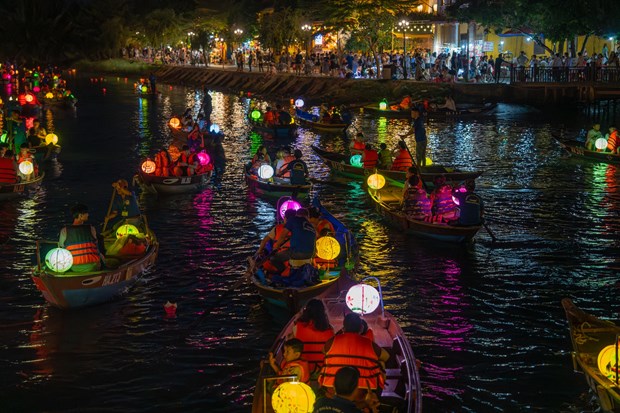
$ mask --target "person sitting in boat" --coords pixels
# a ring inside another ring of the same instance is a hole
[[[378,158],[377,168],[380,169],[387,170],[391,169],[393,162],[392,155],[391,151],[387,149],[387,145],[384,143],[380,143],[380,149],[378,153],[379,159]]]
[[[306,179],[308,176],[308,169],[306,163],[301,159],[303,155],[302,154],[301,150],[297,149],[294,152],[295,159],[287,164],[281,171],[277,176],[281,177],[288,171],[290,171],[290,176],[289,180],[291,185],[306,185],[307,183]]]
[[[276,242],[273,246],[274,250],[279,250],[281,246],[290,240],[290,247],[285,251],[280,251],[271,257],[271,262],[280,274],[285,270],[285,262],[290,260],[301,261],[309,261],[315,256],[316,232],[311,222],[307,219],[308,211],[304,209],[296,211],[290,209],[285,212],[286,222],[283,231],[280,233]],[[285,278],[276,280],[286,282]]]
[[[204,148],[205,145],[204,140],[204,136],[200,129],[199,123],[195,123],[191,131],[187,137],[187,142],[191,152],[197,152],[200,148]]]
[[[455,219],[457,211],[456,206],[452,199],[452,187],[446,183],[446,177],[441,175],[434,178],[434,188],[431,194],[433,219],[434,222],[445,222]]]
[[[42,127],[39,119],[33,119],[33,126],[29,129],[28,134],[28,141],[31,147],[35,147],[39,146],[46,145],[45,138],[47,134],[46,130]]]
[[[610,127],[609,129],[609,133],[606,137],[607,139],[607,143],[606,152],[610,152],[610,153],[614,154],[618,153],[618,151],[620,144],[620,137],[618,136],[618,132],[616,128],[614,127]]]
[[[8,144],[4,143],[0,143],[0,183],[8,183],[12,184],[18,182],[17,168],[17,164],[13,156],[8,155]]]
[[[38,166],[31,151],[28,143],[22,143],[20,149],[19,155],[17,155],[18,174],[22,181],[27,181],[35,178],[39,176],[38,170]],[[27,175],[22,173],[18,166],[22,163],[27,161],[31,162],[33,167],[33,171]]]
[[[410,110],[412,104],[412,100],[410,95],[408,94],[404,96],[404,97],[398,105],[392,105],[391,104],[390,109],[394,111],[406,111]]]
[[[585,146],[587,150],[592,151],[597,151],[595,144],[598,139],[603,138],[603,136],[600,130],[601,125],[599,124],[594,124],[590,130],[588,132],[586,138]]]
[[[275,225],[270,231],[262,240],[257,253],[259,261],[264,256],[265,250],[269,247],[272,253],[287,251],[290,246],[290,240],[286,239],[284,243],[276,250],[274,246],[277,241],[284,230],[287,219],[287,215],[286,212],[283,221]],[[284,261],[284,270],[281,271],[271,263],[271,260],[264,260],[262,268],[267,278],[271,279],[270,275],[275,274],[285,277],[290,274],[290,267],[288,261]],[[262,282],[266,282],[266,278],[258,276],[260,277]],[[294,215],[294,211],[292,211],[289,216]]]
[[[456,112],[457,110],[456,104],[452,96],[447,96],[445,101],[443,105],[438,105],[436,106],[436,110],[440,110],[447,111]]]
[[[293,336],[303,342],[303,351],[301,358],[307,361],[311,372],[322,368],[325,356],[323,350],[325,343],[334,336],[334,330],[330,323],[323,303],[321,300],[313,298],[307,302],[293,328]]]
[[[258,148],[251,161],[251,168],[253,174],[257,174],[259,169],[261,165],[266,164],[271,165],[271,159],[269,155],[265,146],[261,144]]]
[[[269,354],[269,364],[277,376],[296,376],[297,380],[304,383],[308,383],[310,380],[310,369],[307,361],[306,361],[301,358],[305,344],[300,340],[295,337],[284,342],[283,347],[282,362],[278,366],[274,355],[271,351]],[[288,380],[277,380],[276,383],[278,385]]]
[[[155,172],[155,176],[165,177],[170,176],[170,166],[172,162],[169,154],[167,150],[163,149],[157,153],[154,158],[154,161],[156,165]]]
[[[363,133],[362,134],[361,132],[356,134],[355,138],[351,141],[350,146],[350,153],[353,154],[362,154],[364,150],[365,146],[365,139]]]
[[[61,248],[65,248],[70,251],[73,257],[73,264],[71,268],[71,272],[85,272],[96,271],[100,269],[103,261],[98,249],[98,237],[95,227],[86,223],[89,216],[88,207],[82,204],[78,204],[71,208],[71,212],[73,216],[73,223],[61,229],[58,243]]]
[[[278,124],[283,126],[290,125],[292,121],[292,117],[291,116],[287,111],[283,110],[282,106],[279,104],[277,104],[276,107],[277,116],[278,120]]]
[[[333,107],[331,109],[331,116],[329,124],[330,123],[335,124],[339,124],[343,123],[342,117],[341,116],[337,108]]]
[[[264,117],[264,124],[267,126],[275,126],[278,122],[277,115],[276,117],[277,112],[273,111],[271,107],[267,107]]]
[[[373,169],[377,167],[379,156],[377,151],[368,143],[367,143],[362,154],[362,161],[364,169]]]
[[[398,142],[398,147],[395,152],[395,156],[394,161],[392,165],[392,170],[401,171],[406,171],[414,164],[405,142],[402,140]]]
[[[418,176],[418,183],[417,188],[420,189],[424,188],[424,186],[421,179],[415,166],[411,166],[411,167],[407,169],[405,181],[403,187],[403,197],[404,199],[404,195],[408,188],[410,188],[409,179],[412,176]]]
[[[148,241],[145,234],[135,234],[137,235],[129,234],[131,235],[126,235],[119,238],[109,247],[108,247],[106,252],[108,256],[132,257],[144,255],[148,247]]]
[[[180,155],[174,165],[173,171],[174,175],[178,177],[185,176],[192,176],[197,174],[197,170],[200,166],[199,161],[195,154],[191,152],[188,145],[183,145]]]
[[[453,196],[458,205],[458,219],[450,222],[451,225],[459,225],[464,226],[477,225],[481,225],[483,221],[484,209],[483,201],[475,192],[475,181],[472,179],[467,179],[463,188],[459,188],[454,191]]]
[[[419,188],[419,180],[418,176],[414,174],[409,177],[408,182],[408,187],[404,190],[403,197],[403,211],[409,219],[429,221],[431,217],[431,208],[432,204],[424,189]]]
[[[281,173],[283,178],[288,179],[290,178],[290,170],[283,171],[289,163],[295,160],[295,157],[291,154],[290,149],[286,148],[281,148],[276,154],[276,159],[274,167],[275,174],[277,175]]]
[[[332,397],[321,397],[317,399],[314,407],[314,411],[328,413],[362,413],[365,411],[376,412],[380,403],[376,396],[369,400],[368,396],[363,394],[363,390],[358,385],[360,376],[360,372],[356,367],[350,366],[346,366],[338,369],[334,377],[334,387],[335,395]],[[366,407],[366,411],[361,409]]]
[[[192,115],[192,110],[191,108],[187,108],[181,118],[181,123],[184,131],[190,131],[193,124],[194,123]]]
[[[128,183],[125,179],[120,179],[111,185],[115,189],[114,199],[111,206],[109,215],[107,215],[106,220],[114,232],[119,225],[127,223],[136,224],[141,224],[140,218],[141,214],[139,205],[134,192],[129,190]]]

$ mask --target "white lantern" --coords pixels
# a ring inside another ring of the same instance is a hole
[[[34,171],[34,167],[31,161],[24,161],[19,164],[19,168],[20,172],[24,175],[28,175],[32,173]]]
[[[298,108],[302,108],[305,104],[306,103],[302,100],[304,99],[298,98],[300,99],[295,100],[295,106]]]
[[[371,313],[376,310],[380,303],[380,296],[378,290],[371,286],[364,284],[357,284],[348,290],[345,301],[349,309],[359,314],[366,314]]]
[[[274,174],[274,170],[273,167],[267,164],[264,164],[259,167],[258,172],[258,176],[262,179],[266,180],[271,178]]]
[[[220,129],[218,125],[216,124],[212,124],[210,127],[210,132],[217,134],[220,132]]]
[[[604,138],[598,138],[595,142],[595,147],[600,150],[602,150],[606,149],[608,141]]]
[[[66,249],[62,248],[53,248],[46,254],[45,259],[46,266],[54,271],[59,273],[63,273],[67,271],[72,267],[73,263],[73,258],[71,252]]]

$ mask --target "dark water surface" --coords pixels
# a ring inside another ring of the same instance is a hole
[[[79,78],[71,88],[80,99],[77,112],[54,110],[50,118],[63,146],[60,162],[48,168],[45,183],[33,198],[0,203],[0,412],[248,412],[258,366],[287,317],[273,317],[252,289],[244,285],[233,294],[226,293],[243,275],[245,261],[271,226],[275,207],[248,191],[242,177],[243,166],[258,144],[278,145],[250,131],[245,118],[249,102],[236,96],[213,93],[214,119],[227,136],[224,142],[228,160],[221,187],[197,194],[157,199],[142,199],[142,206],[162,244],[157,264],[126,298],[93,308],[62,312],[47,306],[29,278],[36,238],[55,238],[61,225],[70,220],[68,207],[79,200],[91,207],[91,221],[102,222],[111,194],[111,183],[121,177],[129,180],[140,161],[168,140],[167,119],[191,105],[198,110],[201,95],[193,90],[164,86],[161,100],[140,99],[133,94],[132,80],[112,77],[101,83]],[[497,117],[463,122],[431,122],[429,149],[433,160],[465,169],[484,169],[477,186],[486,203],[490,226],[500,240],[493,246],[487,233],[479,233],[476,244],[466,247],[416,240],[386,226],[372,210],[360,184],[329,176],[329,170],[308,150],[311,144],[337,149],[346,145],[341,136],[323,136],[302,129],[293,144],[303,150],[314,177],[323,182],[314,187],[327,207],[353,230],[361,249],[361,275],[381,277],[386,307],[398,318],[422,364],[424,408],[426,412],[549,411],[592,411],[583,377],[573,374],[567,326],[559,300],[572,296],[577,304],[601,316],[617,317],[619,309],[620,204],[619,167],[568,158],[550,136],[562,124],[570,135],[587,125],[574,114],[550,115],[502,105]],[[375,139],[395,145],[394,133],[406,129],[405,120],[357,119],[355,124]],[[169,300],[178,303],[178,318],[165,319],[162,305]],[[194,329],[186,328],[205,311],[211,312]]]

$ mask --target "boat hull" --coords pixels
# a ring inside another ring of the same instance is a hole
[[[311,188],[311,184],[305,185],[292,185],[282,182],[275,181],[273,182],[263,180],[249,173],[248,168],[246,168],[245,175],[246,183],[251,190],[263,196],[276,197],[280,197],[288,195],[293,195],[294,197],[305,196]]]
[[[135,179],[145,192],[160,195],[170,195],[192,193],[199,192],[208,186],[211,180],[212,172],[199,175],[177,177],[175,176],[163,177],[145,174],[142,171],[135,175]]]
[[[553,136],[563,148],[572,155],[579,158],[588,159],[586,160],[601,162],[611,164],[620,164],[620,154],[615,154],[603,152],[590,151],[585,148],[581,142],[573,141],[562,142],[557,136]]]
[[[488,103],[483,105],[467,105],[457,106],[457,110],[455,111],[431,110],[424,112],[424,116],[430,119],[453,119],[467,117],[479,117],[489,115],[494,111],[496,104],[492,103]],[[371,115],[392,118],[411,118],[411,110],[393,110],[389,108],[383,110],[379,108],[378,104],[377,104],[363,106],[364,112]]]
[[[0,200],[7,200],[16,198],[22,196],[27,195],[31,191],[39,187],[46,173],[41,173],[38,177],[30,181],[10,184],[4,183],[0,183]]]
[[[283,125],[271,126],[267,126],[256,122],[250,119],[250,124],[252,125],[252,129],[258,132],[267,133],[277,138],[284,138],[293,137],[297,128],[296,124]]]

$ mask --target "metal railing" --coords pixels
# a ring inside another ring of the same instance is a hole
[[[620,83],[620,67],[566,67],[513,67],[510,68],[510,83],[516,84],[521,83],[584,83],[588,82],[607,83]]]

